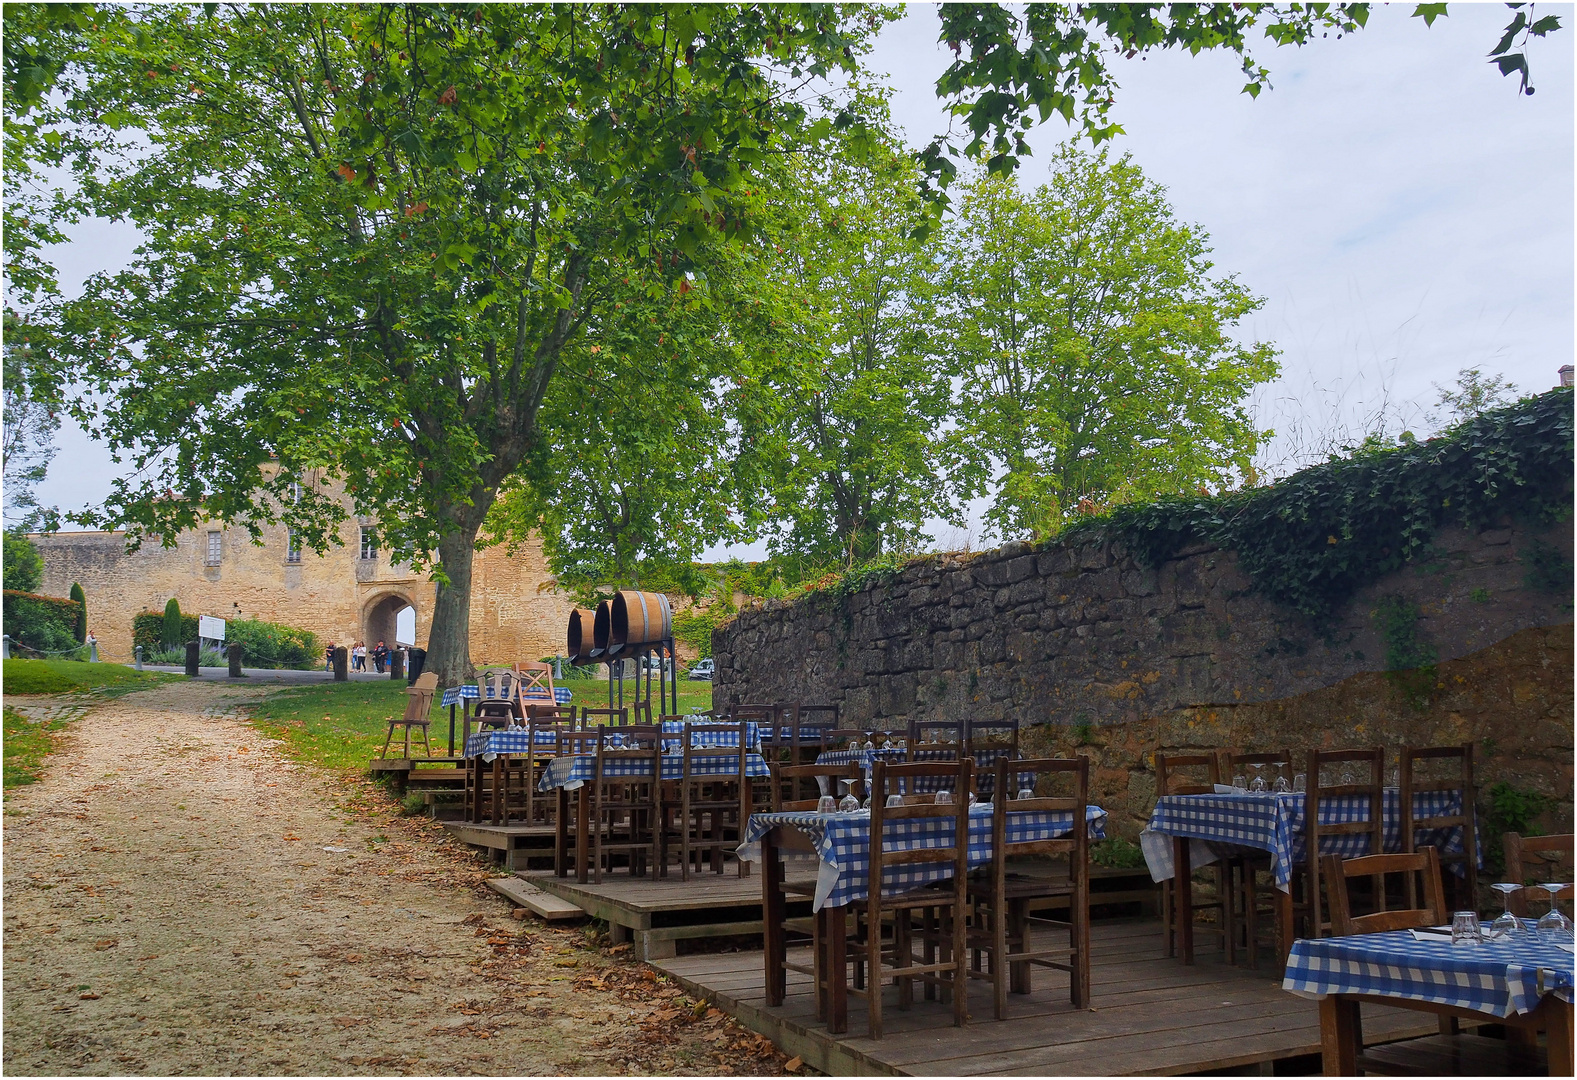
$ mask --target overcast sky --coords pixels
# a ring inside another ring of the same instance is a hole
[[[1210,234],[1216,264],[1267,302],[1240,330],[1242,339],[1271,341],[1281,350],[1282,378],[1256,398],[1261,422],[1279,432],[1264,461],[1281,466],[1336,436],[1360,437],[1386,402],[1392,430],[1429,431],[1426,410],[1462,367],[1503,374],[1525,392],[1549,388],[1573,354],[1573,6],[1539,5],[1562,16],[1563,30],[1529,50],[1536,96],[1524,97],[1484,59],[1510,16],[1503,5],[1457,5],[1427,30],[1407,5],[1377,8],[1359,34],[1298,49],[1258,48],[1257,58],[1271,70],[1274,89],[1249,99],[1232,54],[1165,54],[1120,63],[1115,119],[1127,130],[1113,144],[1167,188],[1176,214]],[[938,19],[930,6],[912,4],[907,17],[885,29],[870,63],[895,88],[894,115],[917,146],[946,126],[933,86],[952,54],[936,42]],[[107,495],[113,463],[78,431],[64,429],[39,501],[72,510]],[[58,260],[68,290],[94,271],[122,266],[136,240],[130,230],[96,222],[79,229]],[[1042,183],[1051,148],[1070,131],[1055,118],[1030,135],[1037,155],[1024,163],[1022,183]],[[943,526],[934,532],[941,547],[981,538]],[[760,545],[729,549],[727,554],[761,558]]]

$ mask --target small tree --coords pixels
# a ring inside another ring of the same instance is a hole
[[[80,606],[76,619],[74,630],[74,635],[78,643],[85,643],[87,631],[87,622],[85,600],[85,594],[80,584],[74,582],[69,591],[69,598],[77,602]]]
[[[181,612],[177,599],[172,597],[167,603],[164,616],[163,643],[166,649],[173,648],[180,644],[182,624]]]
[[[38,588],[42,578],[43,570],[42,558],[35,547],[27,537],[18,532],[6,532],[3,541],[3,583],[5,589],[32,592]]]

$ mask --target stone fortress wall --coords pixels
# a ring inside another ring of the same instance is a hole
[[[1436,536],[1429,560],[1395,572],[1357,593],[1323,629],[1255,592],[1233,553],[1200,544],[1155,568],[1144,567],[1114,541],[1042,547],[1017,542],[983,553],[939,555],[911,564],[893,579],[840,598],[813,595],[794,601],[767,601],[714,632],[715,702],[837,701],[850,721],[1018,717],[1030,752],[1077,750],[1092,756],[1094,789],[1125,836],[1136,833],[1154,797],[1152,752],[1158,748],[1244,746],[1262,748],[1479,742],[1484,784],[1505,778],[1560,800],[1554,819],[1570,825],[1573,748],[1572,595],[1553,595],[1528,585],[1533,558],[1572,559],[1573,529],[1569,522],[1536,531],[1508,523],[1479,532],[1447,528]],[[1437,684],[1423,689],[1385,672],[1387,647],[1373,614],[1380,598],[1398,595],[1417,610],[1417,635],[1438,649]]]
[[[287,561],[287,531],[281,526],[264,530],[262,546],[253,543],[245,528],[202,527],[180,535],[174,548],[147,542],[137,553],[126,553],[124,534],[117,532],[65,532],[32,538],[45,562],[40,593],[65,597],[74,582],[85,592],[89,629],[99,641],[100,656],[109,661],[132,661],[131,617],[145,611],[162,612],[169,598],[177,598],[183,612],[229,619],[254,618],[310,630],[324,642],[347,644],[362,638],[370,647],[380,638],[394,645],[395,612],[410,604],[416,609],[416,646],[426,646],[435,592],[434,583],[380,552],[376,558],[360,559],[360,526],[352,519],[341,528],[342,545],[321,556],[302,550],[299,563]],[[561,653],[571,602],[557,591],[539,544],[532,543],[513,556],[497,547],[478,552],[474,563],[470,629],[471,654],[477,663],[533,660]],[[221,533],[219,565],[207,565],[209,530]]]

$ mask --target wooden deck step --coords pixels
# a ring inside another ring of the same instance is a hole
[[[516,904],[529,910],[546,920],[553,921],[585,917],[586,913],[583,909],[557,896],[547,893],[519,877],[487,879],[486,885]]]

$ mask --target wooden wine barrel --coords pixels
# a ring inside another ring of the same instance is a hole
[[[610,648],[616,651],[633,650],[638,647],[663,641],[672,636],[672,613],[669,601],[665,594],[652,592],[621,591],[616,593],[611,603],[611,627]]]
[[[567,642],[567,654],[569,663],[577,666],[592,663],[594,613],[589,610],[576,608],[569,615]]]
[[[595,611],[593,626],[593,647],[590,654],[592,658],[605,661],[610,658],[609,654],[618,650],[610,648],[610,640],[611,618],[609,601],[603,600],[598,605]]]

